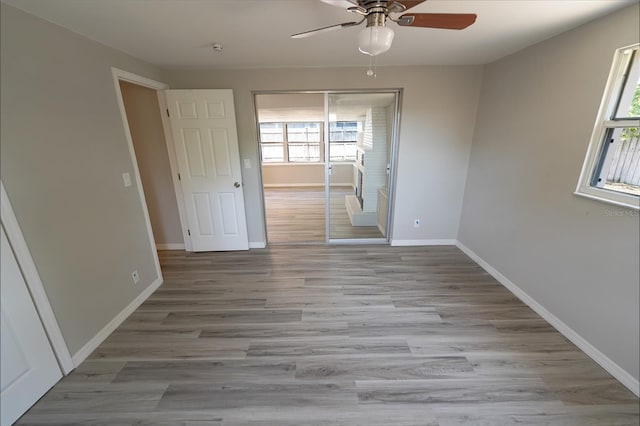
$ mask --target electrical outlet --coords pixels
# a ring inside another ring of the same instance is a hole
[[[414,228],[418,228],[420,225],[420,221],[419,219],[415,219],[413,224]]]
[[[137,284],[140,280],[139,274],[137,270],[134,270],[131,275],[134,284]]]

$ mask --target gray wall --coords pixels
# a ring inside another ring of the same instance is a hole
[[[159,70],[140,61],[17,10],[2,3],[0,12],[1,18],[1,177],[71,353],[75,353],[92,338],[145,288],[157,278],[152,252],[137,187],[123,188],[122,172],[133,172],[111,72],[113,66],[159,80]],[[141,281],[135,288],[130,275],[135,268],[140,272]]]
[[[234,92],[241,157],[251,159],[253,168],[243,170],[246,209],[250,242],[264,242],[263,216],[258,171],[258,149],[251,91],[274,90],[300,90],[398,88],[404,88],[400,131],[395,219],[393,226],[393,240],[455,239],[457,235],[471,141],[482,72],[480,66],[432,67],[397,67],[379,68],[376,80],[365,76],[366,61],[363,56],[363,67],[358,68],[215,70],[200,71],[176,70],[167,72],[169,85],[174,89],[231,88]],[[420,228],[412,227],[415,218],[422,219]]]
[[[458,239],[638,380],[639,362],[639,218],[636,212],[573,195],[589,141],[615,49],[638,42],[639,12],[637,4],[486,66]]]
[[[161,119],[157,94],[156,90],[125,82],[120,82],[128,122],[131,133],[147,206],[156,244],[180,244],[184,243],[171,172],[166,142]]]

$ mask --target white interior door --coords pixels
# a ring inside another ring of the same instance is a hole
[[[167,90],[166,95],[180,180],[182,188],[190,239],[193,251],[213,251],[248,250],[248,242],[234,104],[232,90]]]
[[[25,281],[9,243],[3,227],[1,227],[1,245],[0,249],[1,259],[1,376],[0,413],[2,426],[9,425],[17,419],[63,376],[60,369],[26,285]]]

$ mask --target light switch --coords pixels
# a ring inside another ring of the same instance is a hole
[[[250,169],[251,167],[251,162],[249,158],[247,158],[243,160],[244,162],[244,168],[246,169]]]
[[[130,176],[130,174],[126,172],[122,174],[125,188],[126,187],[130,187],[132,184]]]

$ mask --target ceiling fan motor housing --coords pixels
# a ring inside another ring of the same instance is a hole
[[[366,17],[366,27],[381,27],[385,26],[386,18],[386,8],[372,8],[371,10],[370,8]]]

